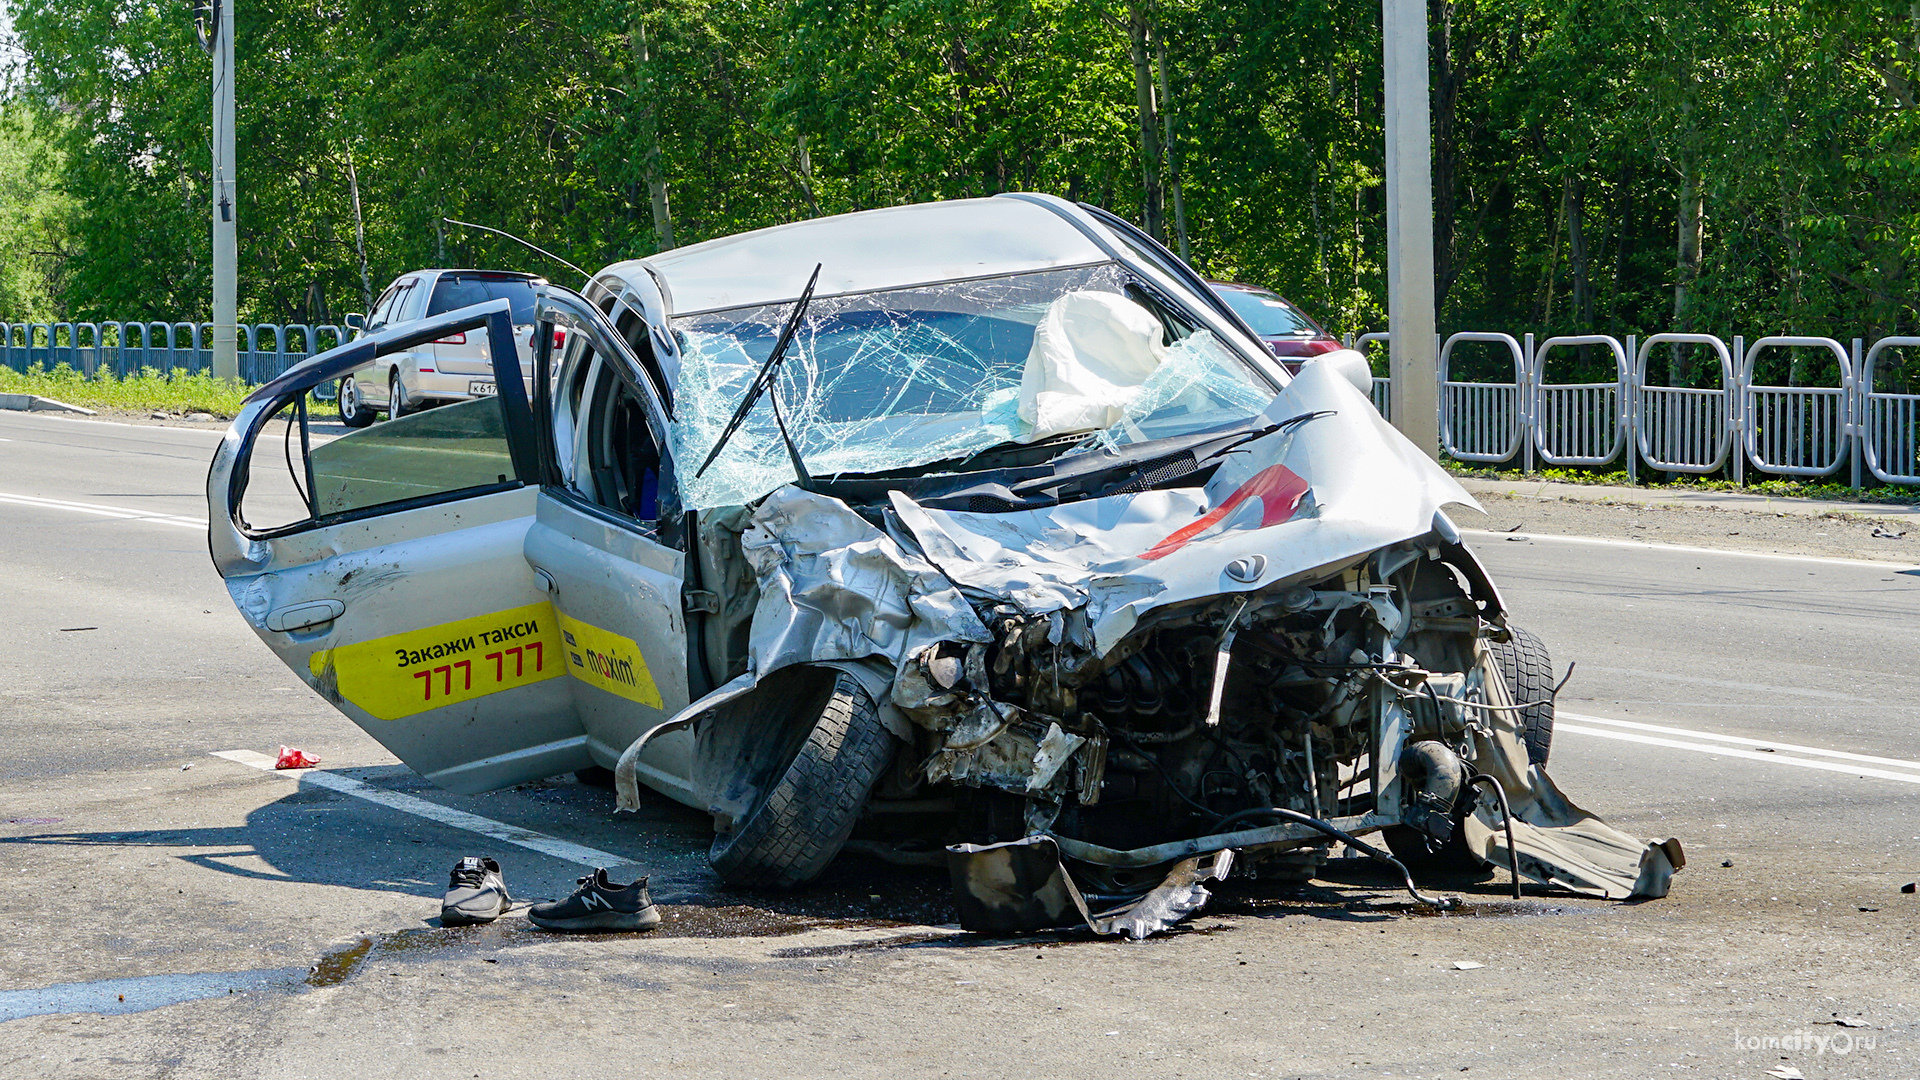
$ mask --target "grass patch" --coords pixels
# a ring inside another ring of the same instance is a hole
[[[1764,479],[1741,484],[1715,477],[1678,477],[1671,480],[1630,480],[1625,472],[1604,472],[1558,468],[1546,468],[1530,474],[1518,470],[1474,467],[1449,460],[1443,463],[1451,474],[1458,477],[1516,482],[1545,480],[1560,483],[1596,486],[1634,487],[1652,490],[1688,490],[1750,494],[1770,497],[1859,502],[1892,505],[1920,505],[1920,492],[1900,487],[1855,488],[1839,484],[1776,479]]]
[[[164,373],[151,367],[120,380],[106,370],[90,380],[63,362],[49,371],[36,363],[24,373],[0,367],[0,393],[22,393],[38,395],[89,408],[144,412],[163,411],[174,413],[204,412],[221,419],[232,419],[255,387],[213,378],[210,374]]]

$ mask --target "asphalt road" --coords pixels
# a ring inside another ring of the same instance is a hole
[[[1678,551],[1554,538],[1474,538],[1517,618],[1578,667],[1562,696],[1554,777],[1581,804],[1631,832],[1682,838],[1690,859],[1668,899],[1620,905],[1540,894],[1504,903],[1505,878],[1437,883],[1472,900],[1468,916],[1415,918],[1381,876],[1343,862],[1301,897],[1222,896],[1184,932],[1136,945],[1063,938],[984,942],[950,932],[944,880],[845,858],[820,889],[778,900],[724,894],[704,872],[705,821],[660,800],[616,820],[609,793],[566,778],[471,798],[433,791],[300,684],[243,625],[205,558],[203,488],[214,433],[0,413],[0,970],[0,1076],[543,1076],[587,1070],[690,1076],[1761,1076],[1785,1066],[1811,1077],[1920,1076],[1920,896],[1898,892],[1920,876],[1920,741],[1915,735],[1920,578],[1902,566]],[[601,854],[653,873],[675,902],[655,934],[587,940],[544,936],[513,916],[476,931],[437,929],[437,899],[457,855],[496,853],[521,897],[560,895]],[[326,777],[267,773],[215,752],[271,753],[283,743],[320,755]]]

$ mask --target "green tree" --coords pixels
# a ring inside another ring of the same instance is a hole
[[[26,102],[12,102],[0,107],[0,321],[44,321],[61,317],[58,297],[69,254],[68,225],[74,208],[60,185],[63,161],[46,128],[60,124],[58,117],[42,117]]]

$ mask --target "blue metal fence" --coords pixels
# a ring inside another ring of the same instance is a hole
[[[63,365],[91,379],[106,371],[120,379],[149,369],[164,374],[205,372],[211,370],[211,323],[155,322],[0,323],[0,364],[22,373],[37,365],[49,371]],[[265,383],[300,361],[345,342],[351,332],[337,325],[256,324],[238,326],[238,359],[240,379],[249,384]]]

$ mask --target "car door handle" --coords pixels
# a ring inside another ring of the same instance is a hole
[[[322,599],[281,608],[268,613],[265,620],[265,627],[271,631],[288,632],[320,625],[334,620],[344,612],[344,603],[335,599]]]

